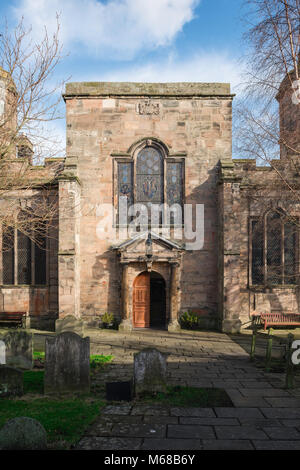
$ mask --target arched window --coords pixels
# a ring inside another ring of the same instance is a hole
[[[283,212],[278,210],[277,212],[270,212],[261,219],[251,220],[251,281],[252,285],[269,285],[292,284],[296,284],[296,269],[297,225],[287,218]]]
[[[184,169],[183,158],[170,157],[157,145],[148,143],[137,152],[135,159],[126,159],[122,156],[117,160],[118,190],[118,203],[120,203],[120,197],[127,197],[127,206],[136,203],[142,204],[148,207],[148,214],[150,215],[151,206],[155,205],[160,206],[166,203],[170,207],[176,205],[183,207]],[[121,225],[124,221],[120,213],[120,205],[118,205],[118,220]],[[173,208],[170,215],[170,220],[171,224],[175,221],[174,217],[175,211]],[[162,220],[160,216],[160,224]]]

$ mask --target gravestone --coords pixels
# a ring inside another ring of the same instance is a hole
[[[0,345],[3,341],[5,345],[5,355],[6,365],[12,367],[24,369],[33,369],[33,334],[25,331],[10,331],[0,336]],[[1,360],[1,353],[0,355],[0,362]]]
[[[46,450],[47,446],[47,435],[45,429],[37,420],[27,417],[18,417],[9,420],[0,430],[0,450]]]
[[[3,398],[23,395],[23,371],[9,367],[8,366],[0,365],[0,398]]]
[[[56,320],[55,325],[55,330],[57,334],[59,334],[68,331],[73,332],[77,334],[82,337],[84,336],[84,324],[82,320],[81,319],[77,319],[75,316],[71,315],[67,315],[67,316],[61,319]]]
[[[167,354],[161,352],[154,348],[146,348],[139,352],[134,354],[134,391],[136,396],[147,393],[162,392],[166,392],[166,376],[167,366],[166,362]]]
[[[45,364],[44,387],[44,392],[48,394],[57,393],[69,393],[73,392],[80,393],[88,393],[90,390],[90,337],[82,338],[74,332],[64,332],[52,338],[46,338],[45,347]]]

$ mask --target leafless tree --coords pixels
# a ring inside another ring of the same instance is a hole
[[[279,142],[282,149],[290,149],[289,153],[300,155],[298,145],[294,147],[291,143],[282,133],[280,135],[278,108],[275,98],[279,92],[281,83],[285,78],[292,90],[293,105],[298,108],[299,114],[300,104],[299,59],[300,55],[300,0],[245,0],[247,11],[246,15],[248,28],[244,36],[245,42],[244,46],[247,51],[242,66],[244,70],[244,78],[240,91],[241,98],[237,100],[235,111],[235,153],[252,158],[256,158],[258,162],[265,162],[272,165],[272,160],[279,157]],[[279,174],[275,164],[274,170]]]
[[[244,0],[245,11],[244,16],[247,26],[244,38],[244,56],[240,64],[244,71],[234,110],[234,154],[239,158],[254,158],[257,164],[269,167],[269,171],[256,173],[249,177],[249,184],[245,196],[254,213],[259,214],[258,220],[252,225],[252,238],[256,251],[255,262],[259,264],[255,268],[261,279],[272,284],[293,283],[298,280],[299,267],[295,256],[296,244],[299,234],[299,214],[300,192],[300,164],[300,83],[299,79],[300,37],[300,0]],[[280,114],[277,99],[282,102]]]
[[[23,18],[13,31],[7,25],[3,25],[0,37],[0,226],[9,233],[16,229],[38,242],[41,234],[57,218],[57,198],[53,186],[56,177],[62,167],[61,159],[54,159],[62,152],[57,143],[57,138],[49,129],[49,124],[62,117],[60,113],[61,90],[63,83],[54,83],[54,74],[63,57],[59,37],[59,20],[57,16],[57,26],[55,32],[50,38],[45,27],[43,38],[42,36],[37,43],[33,38],[31,29],[25,29]],[[8,245],[10,237],[4,237]]]

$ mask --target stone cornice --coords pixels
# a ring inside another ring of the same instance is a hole
[[[165,83],[110,82],[74,82],[66,84],[65,92],[63,95],[64,99],[78,97],[167,97],[217,97],[234,98],[230,91],[230,83],[211,83],[189,82]]]

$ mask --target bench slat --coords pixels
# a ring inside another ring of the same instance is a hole
[[[276,312],[272,312],[274,313],[262,313],[258,315],[253,315],[254,319],[254,321],[259,322],[264,324],[264,330],[266,330],[267,326],[270,325],[291,325],[295,326],[300,325],[300,314],[290,313]]]
[[[23,323],[25,326],[24,320],[26,316],[26,312],[0,312],[0,322],[3,323],[12,323],[19,324],[23,326]]]

